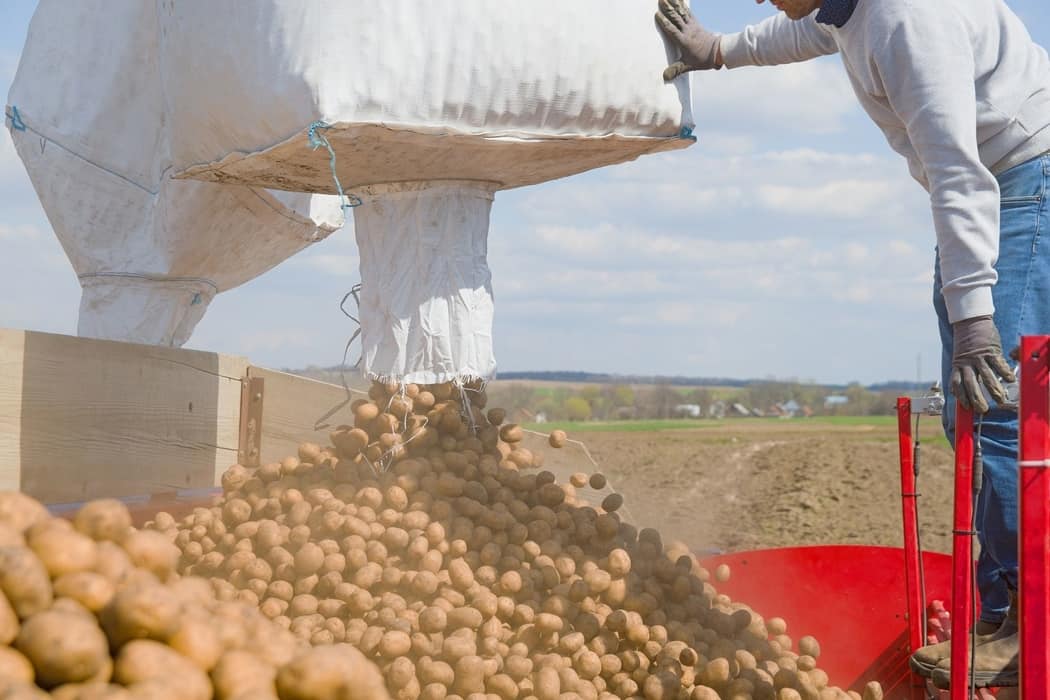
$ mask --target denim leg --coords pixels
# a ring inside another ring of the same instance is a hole
[[[1050,176],[1050,157],[1043,156],[1000,174],[1001,207],[999,257],[996,267],[1000,279],[992,291],[996,309],[994,319],[1007,352],[1017,346],[1022,335],[1050,333],[1050,253],[1040,241],[1041,234],[1050,229],[1050,216],[1047,187]],[[1018,505],[1017,467],[1018,425],[1016,413],[996,408],[984,416],[981,422],[981,444],[984,462],[984,485],[976,507],[978,537],[981,545],[981,557],[978,563],[978,583],[982,604],[982,619],[994,621],[1002,616],[1008,606],[1004,588],[1016,588],[1018,559],[1017,545]],[[948,395],[952,344],[951,328],[940,292],[939,270],[935,282],[935,302],[942,338],[942,374]],[[945,431],[950,441],[954,439],[954,399],[949,396],[949,409],[944,416]]]
[[[982,541],[976,567],[976,583],[981,603],[981,620],[995,625],[1003,620],[1009,607],[1009,595],[1007,582],[999,565],[990,555],[989,551]],[[950,390],[950,379],[953,348],[953,335],[941,289],[941,281],[938,258],[935,262],[934,287],[934,306],[938,318],[942,350],[942,368],[941,383],[947,399],[942,417],[942,425],[949,443],[954,446],[955,434],[955,402]],[[981,499],[977,503],[976,521],[981,523],[984,507]]]

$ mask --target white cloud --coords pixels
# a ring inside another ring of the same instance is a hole
[[[796,215],[827,216],[862,219],[876,215],[897,199],[901,189],[898,182],[891,180],[844,180],[815,185],[763,185],[758,188],[758,198],[762,205],[772,210]]]
[[[756,129],[790,133],[822,134],[843,131],[848,116],[857,114],[860,108],[842,66],[832,59],[776,67],[744,68],[727,71],[698,72],[693,74],[694,105],[702,129],[710,125],[715,130],[726,129],[730,124],[735,132]]]

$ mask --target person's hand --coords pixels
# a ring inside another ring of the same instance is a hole
[[[657,24],[668,39],[674,43],[681,51],[681,59],[667,67],[663,73],[664,82],[669,82],[688,71],[719,69],[722,65],[719,49],[719,35],[711,32],[698,23],[684,0],[659,0],[659,10],[655,15]]]
[[[951,380],[951,391],[962,406],[980,414],[988,412],[989,406],[982,390],[982,386],[998,404],[1007,404],[1007,393],[1000,380],[1014,383],[1016,379],[1003,354],[1000,337],[991,316],[981,316],[953,323],[954,347]]]

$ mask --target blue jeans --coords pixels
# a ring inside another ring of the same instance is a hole
[[[995,309],[994,319],[1006,353],[1018,346],[1022,335],[1050,334],[1050,241],[1041,241],[1042,235],[1050,235],[1050,155],[1044,155],[1006,171],[998,177],[1001,193],[1001,209],[999,255],[996,266],[998,281],[993,290]],[[976,527],[981,548],[977,566],[977,584],[981,600],[981,620],[994,623],[1000,621],[1009,609],[1008,590],[1016,590],[1018,582],[1018,418],[1016,412],[995,408],[984,416],[981,433],[984,468],[983,488],[976,506]],[[955,402],[949,386],[953,345],[953,333],[942,294],[938,259],[935,276],[934,303],[939,322],[942,345],[942,381],[948,400],[942,423],[949,441],[955,443]]]

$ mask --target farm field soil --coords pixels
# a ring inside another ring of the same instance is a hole
[[[880,419],[852,421],[823,421],[819,420],[702,422],[697,429],[569,431],[569,436],[583,441],[614,487],[625,495],[627,508],[637,525],[657,527],[667,539],[680,539],[696,550],[734,551],[777,546],[816,544],[864,544],[901,546],[898,446],[894,421]],[[919,489],[921,529],[924,548],[948,553],[951,545],[952,455],[936,419],[924,419],[919,432],[923,441]]]

